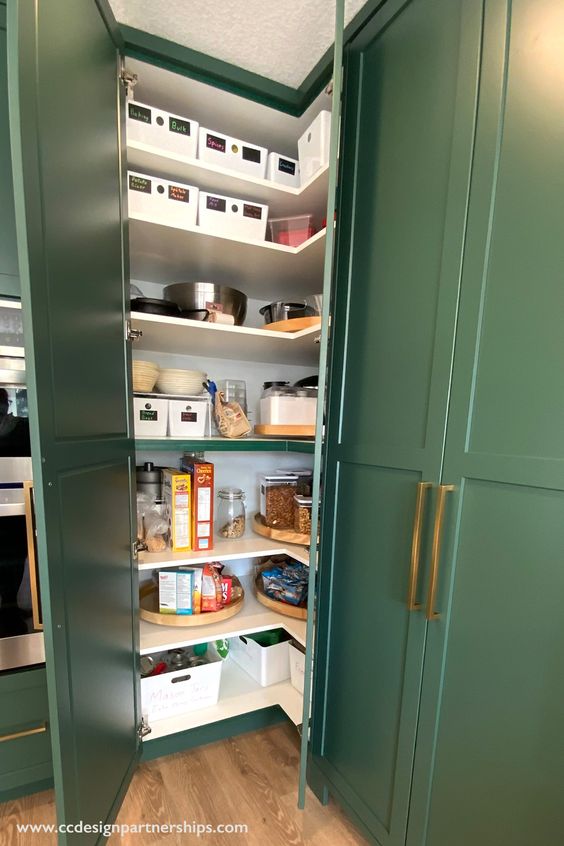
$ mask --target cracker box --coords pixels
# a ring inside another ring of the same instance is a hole
[[[170,468],[164,468],[162,474],[162,484],[165,513],[168,522],[169,540],[169,547],[175,552],[191,550],[191,478],[190,474]]]
[[[192,570],[182,568],[178,570],[168,569],[159,571],[159,610],[161,614],[191,615],[193,611],[193,583],[194,575]]]
[[[191,480],[192,502],[192,548],[195,552],[213,549],[213,511],[214,489],[214,465],[209,462],[201,462],[191,459],[183,461],[183,468],[190,474]]]

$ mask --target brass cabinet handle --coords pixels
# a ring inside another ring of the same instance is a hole
[[[0,735],[0,743],[3,742],[25,737],[39,734],[47,732],[47,723],[43,723],[43,724],[35,728],[27,730],[4,735]]]
[[[421,610],[422,604],[417,602],[416,596],[419,570],[422,528],[423,519],[426,495],[428,489],[432,488],[432,483],[428,482],[419,482],[417,486],[416,503],[412,538],[411,561],[407,605],[409,611]]]
[[[442,530],[444,515],[446,494],[455,490],[455,485],[439,485],[438,490],[437,503],[433,536],[430,580],[426,612],[426,617],[429,621],[438,619],[441,615],[434,610],[435,604],[438,574],[440,561],[442,538]]]
[[[39,597],[39,581],[37,568],[36,551],[36,544],[33,515],[34,511],[33,504],[33,482],[27,480],[24,484],[25,509],[28,555],[29,565],[30,585],[32,601],[32,614],[34,629],[39,630],[43,630]]]

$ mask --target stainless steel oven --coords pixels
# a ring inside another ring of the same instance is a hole
[[[37,563],[31,456],[21,310],[17,301],[0,300],[0,672],[44,663],[44,652],[39,585],[37,575]]]

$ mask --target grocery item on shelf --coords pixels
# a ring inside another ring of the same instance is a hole
[[[298,154],[302,184],[308,180],[322,167],[329,163],[330,141],[331,112],[327,110],[322,110],[303,134],[298,141]]]
[[[305,606],[307,602],[309,571],[306,566],[298,562],[287,561],[289,562],[274,563],[269,567],[262,570],[261,575],[264,591],[271,599],[295,606]]]
[[[251,431],[251,427],[247,418],[238,402],[226,402],[222,393],[218,390],[214,382],[208,380],[207,389],[213,399],[215,420],[218,430],[223,437],[234,439],[240,438],[245,436]]]
[[[269,237],[272,242],[292,247],[298,247],[314,235],[316,231],[313,221],[313,214],[304,214],[290,217],[272,218],[268,220]]]
[[[134,141],[154,146],[164,150],[185,156],[195,158],[197,153],[199,123],[190,118],[179,116],[134,100],[129,100],[127,106],[126,130],[128,143]]]
[[[223,598],[221,570],[224,566],[216,562],[209,562],[204,565],[202,577],[202,593],[201,597],[202,607],[202,613],[207,612],[215,612],[221,610],[224,604]]]
[[[164,399],[156,399],[144,397],[134,397],[134,431],[135,437],[145,437],[149,438],[166,436],[168,423],[168,400]]]
[[[277,386],[266,389],[263,393],[260,400],[260,421],[261,425],[292,426],[315,426],[318,391],[314,389]]]
[[[211,129],[200,127],[199,132],[199,149],[198,156],[200,160],[258,178],[265,178],[268,152],[266,148],[241,140]]]
[[[182,469],[189,474],[191,479],[192,507],[191,523],[192,533],[192,550],[197,551],[213,549],[213,535],[214,465],[210,462],[197,460],[184,457],[182,463]]]
[[[188,228],[195,226],[197,217],[199,189],[195,186],[129,171],[128,176],[128,207],[130,215],[143,215],[160,224]]]
[[[310,535],[311,531],[312,501],[312,497],[299,494],[294,495],[294,531],[301,534]]]
[[[163,569],[159,571],[159,610],[161,614],[189,615],[193,613],[192,597],[193,589],[193,572],[187,568],[179,568],[177,569]]]
[[[163,473],[163,497],[165,508],[165,514],[168,522],[169,532],[169,545],[172,551],[189,551],[191,547],[191,475],[172,468],[164,468]]]
[[[218,495],[219,501],[217,519],[218,533],[220,537],[227,539],[236,539],[241,537],[245,534],[246,524],[245,493],[239,488],[232,487],[228,487],[218,490]]]
[[[281,468],[283,469],[278,468],[274,471],[280,475],[289,474],[297,477],[297,485],[295,493],[306,496],[311,496],[312,490],[313,470],[309,468]]]
[[[203,437],[206,433],[206,427],[208,423],[210,402],[207,398],[187,398],[183,399],[169,399],[169,415],[168,432],[171,437]]]
[[[289,474],[283,475],[264,475],[260,481],[260,511],[268,527],[279,529],[293,529],[294,521],[294,496],[297,486],[297,477]]]
[[[236,325],[244,325],[247,309],[247,296],[242,292],[233,288],[208,281],[194,281],[192,282],[180,282],[167,285],[164,290],[164,296],[179,304],[183,316],[193,319],[204,320],[208,317],[210,311],[220,311],[224,314],[233,316]]]
[[[268,214],[268,206],[231,197],[201,191],[199,197],[199,214],[198,221],[201,229],[216,235],[260,241],[265,241]]]
[[[272,181],[290,187],[300,188],[300,174],[299,161],[295,159],[284,156],[275,152],[270,152],[268,156],[267,169],[267,178]]]
[[[148,393],[152,391],[156,383],[159,372],[159,366],[151,362],[134,359],[132,362],[132,381],[133,391],[139,393],[143,392]]]

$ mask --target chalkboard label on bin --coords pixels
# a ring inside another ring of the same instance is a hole
[[[279,158],[278,166],[278,170],[291,175],[294,176],[296,171],[296,166],[294,162],[281,158]]]
[[[242,156],[244,160],[257,163],[260,163],[261,159],[261,154],[259,149],[243,146],[242,151]]]
[[[140,409],[140,421],[151,421],[153,422],[158,420],[158,410],[152,410]]]
[[[151,180],[143,177],[133,175],[129,174],[129,189],[145,193],[150,194],[152,193]]]
[[[213,135],[208,133],[206,137],[206,146],[211,149],[221,152],[226,152],[226,139]]]
[[[197,413],[195,412],[181,412],[181,422],[197,422]]]
[[[148,124],[152,124],[152,115],[151,110],[145,107],[138,105],[134,103],[129,103],[129,118]]]
[[[246,217],[260,220],[262,216],[262,207],[244,203],[243,209],[243,216]]]
[[[222,212],[226,212],[226,200],[222,198],[210,195],[206,199],[206,209]]]
[[[178,118],[173,117],[169,117],[169,131],[183,135],[190,136],[191,132],[191,126],[189,121]]]
[[[189,202],[189,190],[181,186],[175,185],[169,185],[168,191],[168,195],[169,199],[187,203]]]

